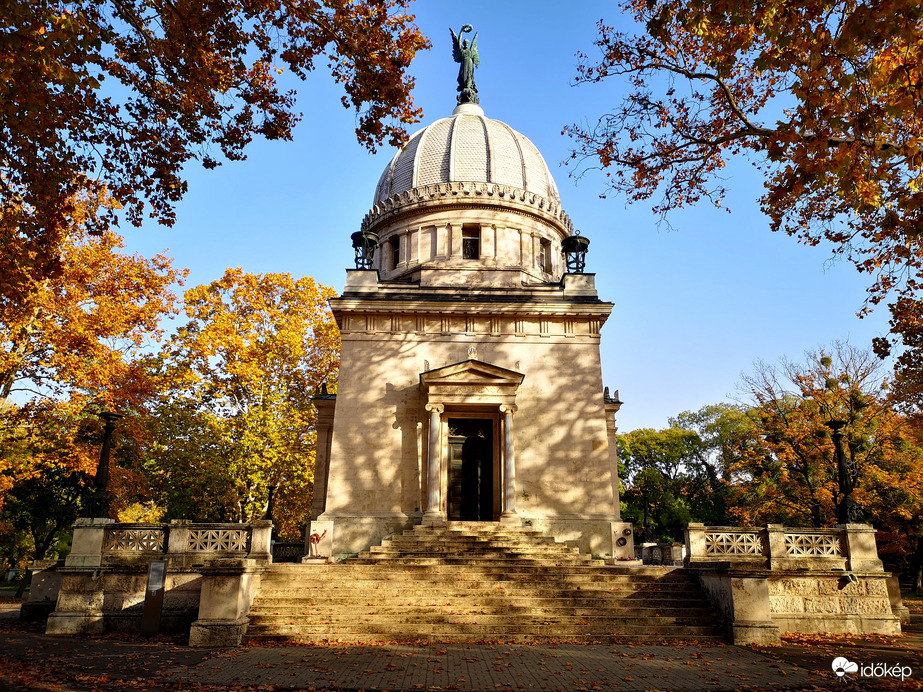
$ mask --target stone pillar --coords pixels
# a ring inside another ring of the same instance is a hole
[[[251,523],[251,528],[250,551],[248,556],[255,564],[262,565],[272,564],[271,540],[273,525],[271,520],[258,520]]]
[[[780,628],[772,620],[768,585],[768,581],[763,577],[752,578],[731,576],[727,581],[729,595],[732,602],[733,620],[729,623],[732,643],[739,646],[755,645],[778,645],[780,641]]]
[[[239,646],[249,623],[248,615],[255,595],[259,587],[262,570],[253,560],[233,558],[219,560],[201,570],[202,582],[198,618],[190,628],[189,647],[219,647]]]
[[[187,559],[187,550],[191,521],[174,519],[170,522],[165,556],[167,560],[169,568],[178,570],[188,568],[194,560],[194,558]]]
[[[688,523],[685,529],[686,561],[687,565],[699,561],[711,561],[706,555],[705,527],[704,523],[694,523]]]
[[[450,255],[449,247],[450,235],[450,225],[447,224],[437,227],[434,241],[435,243],[434,253],[437,260],[442,260],[447,259]]]
[[[501,405],[500,410],[503,416],[504,451],[502,512],[499,520],[506,522],[518,522],[519,518],[516,509],[515,455],[513,433],[513,413],[518,408],[514,405]]]
[[[769,558],[768,563],[769,568],[774,570],[785,569],[789,569],[794,567],[786,549],[784,525],[778,524],[768,524],[765,529],[766,543]]]
[[[615,561],[631,561],[635,560],[634,536],[632,524],[627,522],[611,522],[612,537],[612,556]]]
[[[882,561],[878,558],[874,527],[864,524],[838,524],[837,528],[843,530],[843,538],[847,555],[847,570],[863,572],[883,572]]]
[[[610,470],[610,479],[613,497],[613,512],[616,519],[620,521],[620,510],[618,456],[616,415],[622,403],[619,399],[618,390],[615,391],[615,396],[610,399],[607,386],[604,395],[604,408],[606,419],[608,451]]]
[[[427,404],[425,408],[430,414],[428,438],[427,473],[427,500],[423,520],[423,524],[440,524],[445,521],[441,511],[441,474],[440,451],[441,415],[444,411],[444,404]]]
[[[325,562],[332,557],[333,543],[334,522],[329,520],[312,520],[307,527],[305,539],[305,556],[301,561],[308,563],[320,561]]]
[[[67,567],[101,567],[104,537],[106,528],[116,522],[109,518],[78,518],[73,527],[72,547],[65,563]]]
[[[898,574],[892,573],[886,579],[887,590],[893,615],[899,618],[901,624],[911,624],[911,618],[909,609],[903,604],[900,589]]]
[[[322,395],[311,397],[317,411],[316,429],[317,433],[316,448],[316,460],[314,490],[311,518],[316,519],[325,511],[329,472],[329,463],[332,440],[332,432],[336,401],[335,395]]]
[[[55,610],[62,581],[62,576],[58,569],[64,565],[64,560],[35,560],[29,568],[32,574],[31,578],[30,591],[27,602],[23,603],[20,609],[19,619],[23,621],[43,621]]]

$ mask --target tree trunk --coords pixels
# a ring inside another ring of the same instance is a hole
[[[913,591],[918,592],[923,592],[923,536],[919,536],[917,542],[917,547],[911,561],[913,577]]]
[[[18,587],[14,597],[18,599],[22,598],[24,594],[26,589],[29,585],[31,581],[31,570],[26,569],[22,577],[20,578]]]

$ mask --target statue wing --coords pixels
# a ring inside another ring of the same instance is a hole
[[[469,50],[471,58],[474,66],[479,68],[479,56],[477,48],[477,40],[478,34],[476,31]]]
[[[461,62],[463,58],[461,54],[460,40],[458,35],[454,31],[450,26],[450,32],[452,36],[453,58],[455,62]]]

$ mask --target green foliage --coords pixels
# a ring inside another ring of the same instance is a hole
[[[709,461],[709,447],[695,430],[684,429],[675,424],[663,430],[639,429],[619,437],[620,457],[625,467],[624,479],[627,487],[622,496],[624,507],[623,517],[637,525],[642,539],[681,540],[684,525],[692,521],[704,521],[710,523],[724,523],[724,489],[719,476]]]
[[[92,488],[86,476],[60,465],[52,465],[39,470],[32,476],[17,482],[7,493],[3,507],[0,511],[0,526],[5,529],[2,541],[8,555],[15,551],[25,562],[57,556],[61,542],[65,540]]]

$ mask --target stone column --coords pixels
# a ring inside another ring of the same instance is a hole
[[[441,415],[444,411],[444,404],[428,404],[424,407],[430,412],[427,465],[427,501],[423,519],[423,524],[441,524],[444,520],[441,510],[441,475],[440,452]]]
[[[502,511],[500,520],[506,522],[518,522],[519,518],[516,509],[515,454],[514,450],[512,418],[514,411],[518,408],[514,405],[501,405],[500,410],[503,416],[504,450]]]
[[[73,534],[71,550],[66,560],[66,567],[100,567],[102,563],[102,556],[104,548],[105,529],[111,525],[115,524],[115,520],[108,518],[78,518],[73,526]]]
[[[257,520],[250,524],[251,537],[250,542],[250,551],[247,557],[252,560],[258,565],[263,565],[272,564],[271,540],[273,525],[271,520]]]
[[[765,531],[766,539],[766,546],[769,558],[768,562],[769,568],[774,570],[792,568],[791,561],[788,556],[785,541],[784,525],[778,524],[767,524]]]
[[[693,563],[697,561],[709,561],[706,552],[706,548],[705,527],[704,523],[691,522],[685,527],[686,563]]]
[[[254,560],[234,558],[218,560],[201,569],[202,581],[197,620],[190,627],[189,647],[231,647],[240,645],[249,623],[248,615],[254,598],[260,586],[261,575],[264,569],[256,565]]]
[[[617,520],[621,520],[620,511],[618,456],[616,415],[622,405],[617,389],[614,397],[609,397],[609,390],[607,386],[604,391],[604,409],[606,421],[610,471],[610,480],[613,497],[613,513]]]
[[[863,524],[838,524],[836,528],[842,531],[842,539],[845,543],[846,552],[848,556],[847,569],[851,571],[870,572],[883,572],[882,561],[878,557],[875,539],[875,531],[873,527]]]
[[[332,433],[336,402],[335,395],[323,394],[311,398],[317,410],[316,427],[316,457],[314,489],[311,516],[312,520],[318,518],[326,509],[330,454],[332,445]]]

